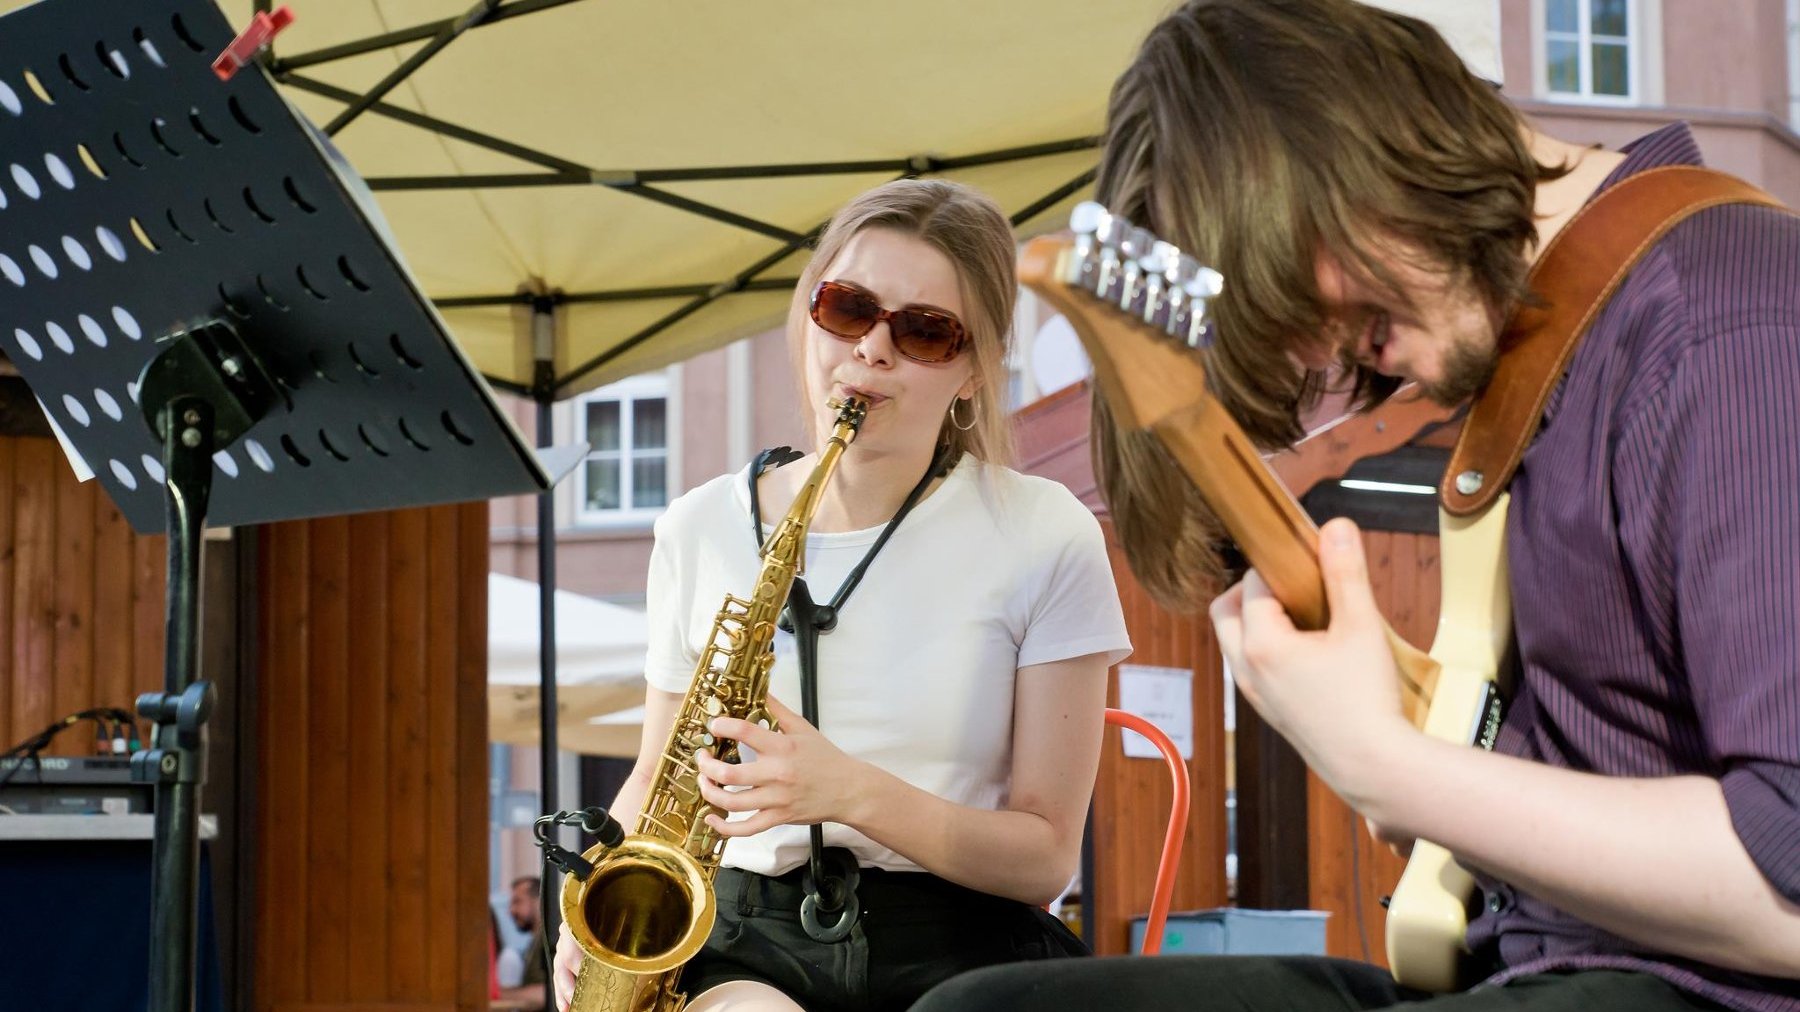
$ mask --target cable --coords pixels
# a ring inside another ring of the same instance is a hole
[[[18,761],[0,776],[0,787],[5,787],[28,762],[36,769],[41,783],[42,769],[39,763],[39,754],[50,745],[56,735],[84,720],[94,720],[104,732],[106,718],[131,720],[131,716],[127,711],[110,707],[100,707],[81,710],[52,723],[36,734],[21,741],[0,754],[0,758],[18,757]]]
[[[1372,962],[1372,958],[1363,895],[1363,887],[1360,856],[1360,838],[1363,831],[1362,827],[1356,825],[1357,817],[1352,814],[1351,841],[1352,873],[1351,878],[1355,917],[1364,963]]]

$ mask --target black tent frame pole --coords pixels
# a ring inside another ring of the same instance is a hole
[[[1097,174],[1097,168],[1090,168],[1044,196],[1009,216],[1009,223],[1016,228],[1032,219],[1083,188],[1093,181]]]
[[[664,330],[719,298],[745,289],[761,273],[799,249],[799,244],[789,244],[747,268],[730,281],[716,285],[692,301],[582,364],[557,380],[558,392],[566,390],[583,376],[618,358]],[[1010,217],[1010,222],[1016,226],[1031,219],[1088,184],[1094,178],[1096,170],[1091,167]],[[809,239],[821,232],[827,222],[820,222],[809,234]]]
[[[468,30],[481,24],[491,15],[500,0],[480,0],[461,17],[446,23],[429,43],[413,54],[323,128],[323,132],[328,136],[333,136],[403,82],[420,68]]]
[[[552,298],[557,305],[567,305],[697,297],[711,292],[717,286],[713,284],[681,285],[555,294]],[[531,305],[540,297],[527,293],[514,293],[440,298],[431,300],[438,309],[471,308],[522,305]],[[796,276],[747,281],[737,290],[746,292],[769,291],[790,291],[799,280]],[[529,395],[530,387],[515,383],[516,392]]]
[[[929,156],[849,162],[833,162],[631,170],[596,170],[566,167],[548,173],[372,177],[366,181],[372,190],[424,190],[586,185],[603,185],[625,188],[639,184],[718,181],[872,173],[929,174],[1091,150],[1099,146],[1099,137],[1085,137],[951,158]],[[541,164],[552,165],[551,156],[545,155]]]
[[[445,19],[274,60],[271,71],[281,73],[365,54],[436,37],[446,29],[455,25],[458,19]],[[511,3],[500,3],[477,27],[482,27],[513,18],[550,9],[581,0],[516,0]],[[266,11],[272,0],[257,0],[258,8]]]
[[[821,221],[804,236],[783,246],[750,266],[730,280],[714,286],[705,293],[646,327],[607,351],[593,358],[557,380],[557,388],[559,392],[586,374],[614,359],[723,296],[742,290],[745,285],[811,241],[819,234],[828,222]]]
[[[326,97],[362,106],[359,111],[373,111],[424,130],[490,150],[556,169],[563,185],[583,184],[604,186],[782,241],[789,241],[795,236],[791,231],[691,199],[640,184],[631,173],[609,173],[588,169],[572,162],[445,121],[376,101],[364,101],[368,97],[315,80],[290,75],[282,79],[288,85]]]
[[[557,813],[560,800],[557,679],[557,644],[555,600],[557,535],[555,524],[554,487],[539,494],[537,505],[537,547],[539,606],[540,702],[540,813],[549,817]],[[532,315],[535,369],[532,397],[535,403],[536,442],[540,448],[553,446],[553,399],[555,305],[549,298],[535,300]],[[551,898],[558,893],[547,878],[540,885],[541,922],[544,939],[555,938],[560,922],[560,908]],[[546,958],[541,945],[525,958],[539,960]]]

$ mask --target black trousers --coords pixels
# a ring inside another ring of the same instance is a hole
[[[902,1012],[930,988],[962,972],[1000,963],[1086,954],[1083,944],[1056,918],[1027,904],[978,892],[925,873],[862,869],[857,893],[863,913],[847,937],[836,943],[815,942],[803,929],[798,912],[803,894],[800,869],[775,878],[728,868],[721,870],[715,883],[717,920],[705,946],[686,966],[678,986],[692,998],[711,987],[735,980],[757,980],[778,989],[811,1012]]]
[[[1057,1012],[1092,1009],[1121,1012],[1245,1012],[1290,1009],[1313,1012],[1401,1008],[1445,1012],[1497,1012],[1528,1009],[1555,1012],[1689,1012],[1719,1009],[1715,1004],[1682,992],[1651,974],[1603,970],[1527,976],[1502,987],[1490,987],[1449,995],[1434,995],[1399,987],[1386,970],[1365,963],[1316,957],[1155,956],[1107,958],[988,968],[959,976],[929,991],[910,1012]]]

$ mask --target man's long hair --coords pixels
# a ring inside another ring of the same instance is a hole
[[[1517,113],[1490,84],[1473,76],[1430,24],[1347,0],[1189,0],[1154,29],[1112,91],[1097,191],[1105,205],[1222,271],[1226,288],[1212,304],[1216,342],[1204,353],[1210,390],[1259,447],[1289,447],[1303,435],[1299,417],[1320,397],[1325,376],[1298,367],[1294,353],[1318,347],[1327,321],[1314,267],[1321,254],[1330,256],[1358,281],[1404,296],[1369,244],[1374,240],[1416,251],[1420,265],[1468,281],[1492,307],[1506,307],[1525,294],[1526,245],[1536,237],[1532,203],[1537,182],[1563,173],[1533,160]],[[1096,394],[1093,444],[1101,486],[1132,568],[1152,594],[1167,605],[1193,605],[1218,586],[1216,521],[1165,451],[1147,434],[1117,430],[1104,400]],[[1346,359],[1342,378],[1359,410],[1385,401],[1399,383]]]

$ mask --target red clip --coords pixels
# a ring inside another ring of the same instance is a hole
[[[251,62],[259,52],[268,46],[276,35],[290,25],[295,18],[289,8],[285,4],[270,13],[258,12],[253,18],[250,24],[211,65],[215,75],[222,81],[228,81],[240,70]]]

